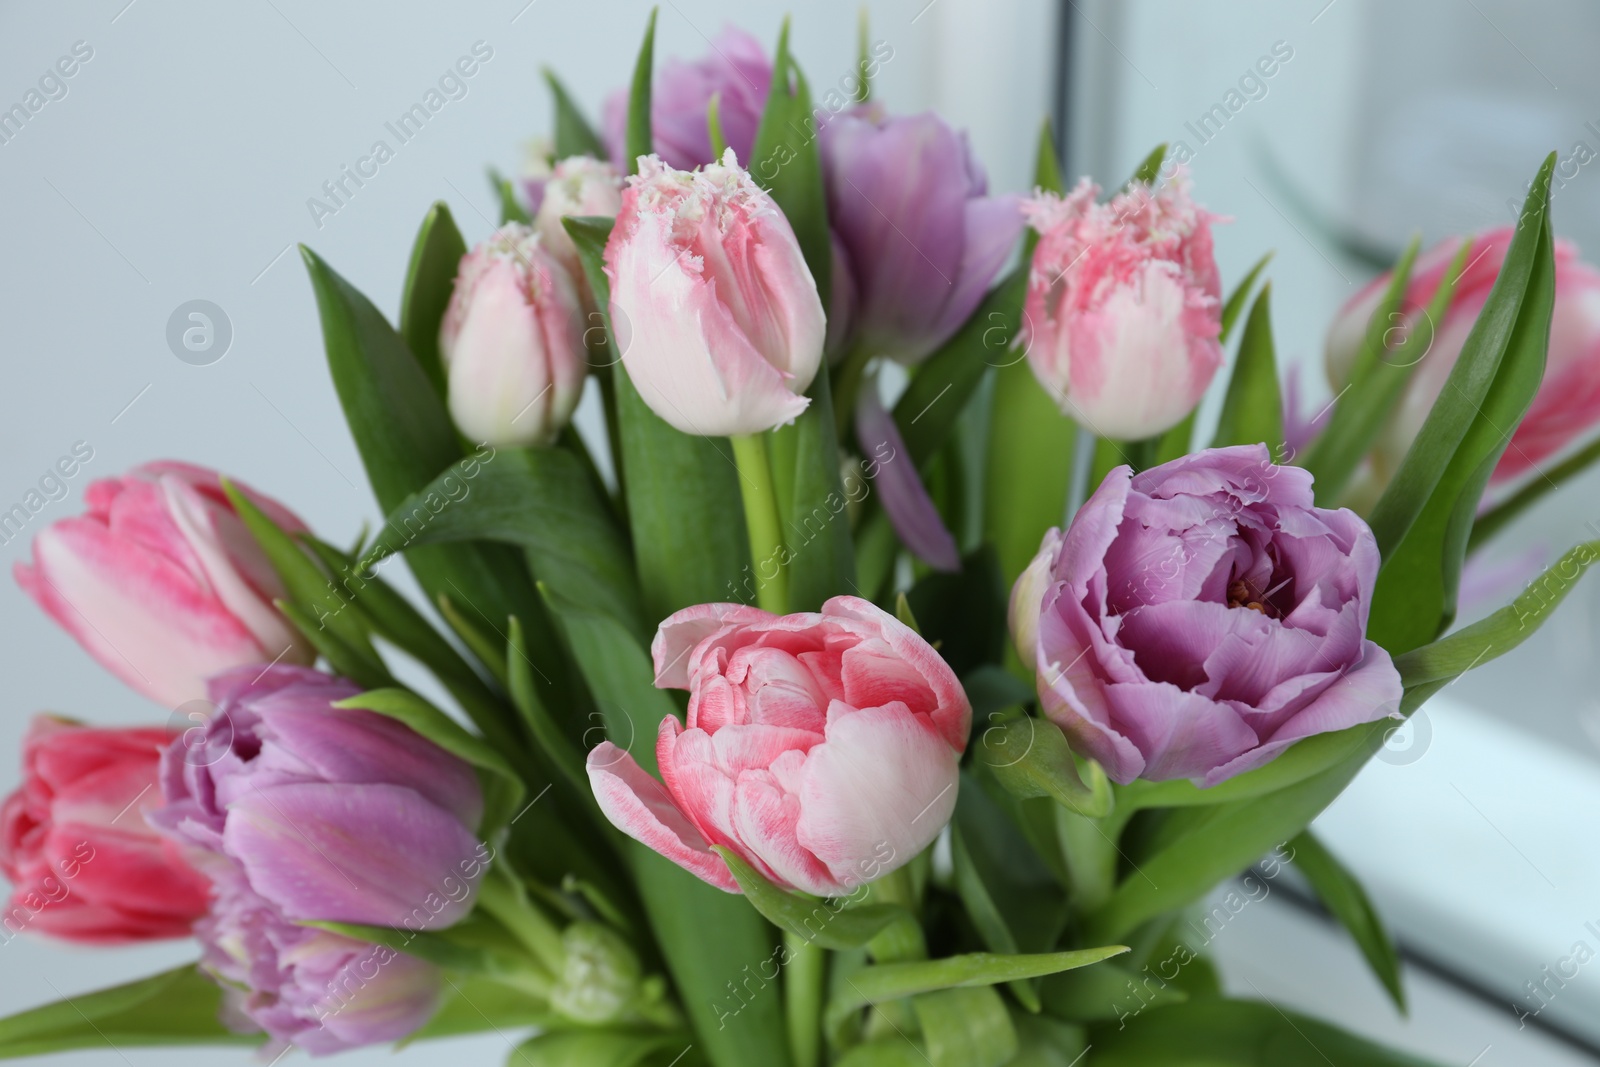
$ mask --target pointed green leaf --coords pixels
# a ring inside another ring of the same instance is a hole
[[[542,73],[550,89],[555,107],[554,136],[554,151],[557,159],[586,155],[606,160],[609,156],[599,136],[587,120],[553,70],[547,67]]]
[[[365,688],[379,688],[394,684],[394,680],[382,662],[345,642],[300,606],[285,600],[276,600],[274,605],[301,633],[327,663],[331,671]]]
[[[625,142],[628,174],[637,173],[638,157],[653,154],[651,122],[653,66],[653,50],[658,9],[652,8],[632,77],[628,106]],[[604,300],[599,300],[600,306],[604,307]]]
[[[1000,785],[1013,795],[1023,799],[1048,796],[1071,811],[1093,818],[1106,816],[1113,806],[1109,780],[1098,763],[1089,760],[1085,766],[1090,781],[1085,784],[1063,732],[1049,720],[1024,715],[989,727],[983,731],[982,744],[975,758],[984,764]]]
[[[501,212],[501,225],[514,222],[529,225],[532,219],[517,197],[513,183],[492,167],[488,171],[488,178],[500,204]]]
[[[754,179],[772,194],[791,226],[825,305],[829,299],[832,253],[816,125],[808,85],[789,51],[790,26],[787,17],[783,22],[773,60],[773,72],[765,107],[746,166]]]
[[[1277,372],[1270,317],[1271,282],[1262,288],[1248,317],[1211,447],[1261,443],[1275,456],[1279,454],[1283,443],[1282,401]]]
[[[1469,554],[1502,531],[1513,520],[1549,493],[1565,485],[1600,459],[1600,436],[1596,438],[1563,460],[1547,469],[1505,499],[1478,515],[1473,525],[1468,547]]]
[[[584,758],[539,700],[533,678],[533,665],[527,653],[520,621],[513,616],[510,620],[507,655],[508,673],[508,689],[528,732],[552,767],[561,775],[574,796],[593,805],[593,796],[584,766]]]
[[[1402,1013],[1406,1013],[1406,1000],[1401,977],[1398,953],[1374,906],[1359,881],[1308,831],[1304,831],[1290,842],[1294,863],[1305,876],[1319,899],[1351,935],[1368,963]]]
[[[910,915],[901,907],[885,904],[853,905],[849,898],[826,900],[778,888],[732,851],[719,846],[712,847],[721,856],[751,905],[777,927],[812,944],[829,949],[861,948],[892,923],[911,921]]]
[[[467,247],[446,204],[441,200],[434,204],[425,217],[414,242],[400,305],[400,334],[440,396],[446,395],[446,380],[438,344],[441,324],[454,288],[454,281]]]
[[[256,1045],[265,1042],[264,1034],[237,1034],[223,1025],[219,1018],[222,1005],[222,989],[192,964],[126,984],[75,996],[0,1019],[0,1059],[34,1056],[79,1049],[114,1050],[131,1047],[195,1045]]]
[[[1129,184],[1140,183],[1151,186],[1159,176],[1166,154],[1168,146],[1165,142],[1158,145],[1144,158],[1136,169],[1130,180]]]
[[[770,433],[772,463],[780,495],[788,484],[787,499],[780,499],[786,549],[788,553],[789,605],[790,611],[817,611],[830,596],[852,593],[855,560],[835,426],[828,370],[824,363],[807,394],[812,402],[795,422]],[[786,455],[788,471],[776,470]]]
[[[1225,344],[1230,336],[1232,329],[1246,305],[1258,279],[1272,258],[1273,253],[1269,251],[1261,257],[1240,281],[1223,305],[1220,317],[1219,343]]]

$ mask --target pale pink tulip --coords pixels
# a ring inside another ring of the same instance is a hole
[[[315,652],[272,604],[285,594],[277,576],[229,502],[214,471],[182,463],[158,462],[137,467],[122,478],[93,482],[84,494],[89,513],[57,522],[35,537],[32,564],[16,563],[14,573],[19,585],[102,665],[139,692],[171,708],[206,697],[205,678],[232,667],[273,662],[307,664]],[[289,532],[304,532],[305,524],[276,502],[238,485],[270,517]]]
[[[820,612],[778,616],[740,604],[708,604],[682,610],[663,622],[652,647],[658,686],[690,690],[686,726],[670,715],[661,723],[656,752],[664,786],[612,742],[602,742],[588,756],[589,777],[603,811],[620,829],[711,884],[733,892],[738,887],[712,846],[726,846],[778,885],[836,897],[903,865],[931,843],[955,810],[959,759],[970,729],[971,707],[951,668],[918,634],[866,600],[836,596]]]
[[[510,222],[463,257],[440,331],[440,350],[447,369],[448,408],[459,430],[471,440],[500,448],[551,444],[566,425],[581,396],[586,371],[583,311],[573,277],[530,226]]]
[[[627,181],[620,213],[604,254],[611,286],[610,310],[627,373],[643,399],[660,417],[684,433],[703,436],[751,435],[793,421],[810,403],[804,396],[820,365],[826,328],[822,303],[790,225],[770,196],[740,167],[730,149],[720,162],[692,172],[675,170],[655,157],[642,157],[640,173]]]
[[[1023,323],[1027,354],[1035,375],[1064,412],[1101,436],[1125,440],[1144,439],[1174,426],[1196,406],[1220,365],[1220,282],[1209,229],[1215,217],[1192,202],[1182,172],[1156,190],[1137,183],[1105,204],[1095,203],[1100,189],[1085,179],[1065,198],[1044,192],[1023,205],[1024,215],[1041,236],[1033,258]]]
[[[544,182],[534,224],[546,249],[563,263],[582,290],[583,269],[575,247],[561,220],[568,216],[614,218],[620,209],[622,182],[619,172],[608,162],[585,156],[574,156],[556,162]]]
[[[1573,244],[1558,240],[1554,246],[1556,294],[1544,377],[1536,397],[1492,475],[1493,483],[1503,483],[1525,474],[1589,433],[1600,423],[1600,270],[1580,260]],[[1403,458],[1439,395],[1497,278],[1515,230],[1505,226],[1473,238],[1464,271],[1426,352],[1413,354],[1402,345],[1386,358],[1393,364],[1416,364],[1411,383],[1372,456],[1374,487],[1385,484]],[[1349,300],[1332,323],[1327,340],[1327,370],[1336,392],[1346,385],[1372,315],[1392,277],[1386,272]],[[1418,256],[1403,301],[1405,324],[1416,325],[1465,238],[1451,237]]]

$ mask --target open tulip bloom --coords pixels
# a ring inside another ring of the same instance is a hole
[[[1579,544],[1525,596],[1464,629],[1453,629],[1462,570],[1476,550],[1555,482],[1531,475],[1552,458],[1574,471],[1600,454],[1599,273],[1551,233],[1547,159],[1513,228],[1407,253],[1329,328],[1334,403],[1310,426],[1284,411],[1262,264],[1225,287],[1202,187],[1155,152],[1126,184],[1063,186],[1045,157],[1038,189],[991,191],[962,131],[871,102],[866,48],[852,105],[815,110],[793,57],[730,29],[703,60],[642,66],[594,131],[559,85],[555,143],[535,205],[507,199],[502,227],[471,250],[442,203],[426,214],[397,328],[313,251],[305,251],[334,382],[385,520],[376,540],[313,529],[274,499],[191,463],[153,462],[89,486],[82,513],[42,528],[15,578],[46,615],[147,705],[148,727],[110,729],[41,714],[23,745],[24,784],[0,806],[0,870],[11,884],[0,939],[33,934],[93,945],[192,937],[195,963],[0,1021],[0,1057],[117,1043],[237,1044],[314,1054],[484,1030],[519,1035],[513,1063],[758,1067],[1259,1062],[1240,1050],[1270,1047],[1281,1063],[1420,1064],[1271,1005],[1227,998],[1199,968],[1135,1012],[1107,1012],[1106,991],[1131,986],[1153,945],[1203,958],[1174,919],[1265,855],[1321,857],[1302,871],[1337,916],[1363,915],[1356,937],[1386,989],[1401,997],[1395,954],[1360,890],[1306,828],[1428,695],[1533,635],[1600,548]],[[399,557],[448,631],[390,584]],[[570,424],[582,391],[593,386],[604,427]],[[909,368],[903,396],[881,392],[878,360]],[[1194,414],[1210,389],[1221,394],[1214,426]]]

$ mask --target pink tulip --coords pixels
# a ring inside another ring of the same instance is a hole
[[[530,226],[510,222],[463,257],[440,331],[440,350],[447,369],[448,408],[459,430],[473,441],[501,448],[551,444],[568,422],[581,394],[586,373],[583,310],[573,277]]]
[[[585,156],[575,156],[557,161],[543,184],[542,193],[534,219],[534,225],[545,248],[565,266],[580,290],[587,290],[582,284],[584,272],[575,247],[561,220],[568,216],[593,216],[614,218],[620,209],[622,181],[618,171],[608,162]]]
[[[1600,422],[1600,271],[1579,259],[1577,249],[1568,241],[1555,242],[1556,295],[1544,378],[1532,405],[1495,470],[1491,481],[1501,483],[1522,476],[1571,444]],[[1403,458],[1439,395],[1495,282],[1515,231],[1509,226],[1473,237],[1465,268],[1427,352],[1413,357],[1403,346],[1387,359],[1398,364],[1417,361],[1408,389],[1372,455],[1373,472],[1379,484],[1385,483]],[[1353,297],[1336,316],[1327,336],[1327,370],[1336,391],[1345,387],[1370,319],[1391,279],[1387,272]],[[1413,325],[1431,300],[1464,238],[1450,237],[1418,257],[1402,304]]]
[[[0,922],[0,939],[26,930],[88,944],[111,944],[187,936],[193,923],[207,912],[209,882],[189,866],[183,849],[146,825],[145,813],[161,805],[162,794],[157,782],[161,755],[175,736],[165,729],[93,729],[45,715],[35,717],[23,745],[23,785],[0,805],[0,870],[14,887]]]
[[[122,478],[94,481],[85,492],[88,514],[59,521],[35,537],[32,566],[18,562],[13,571],[20,586],[100,663],[134,689],[169,708],[206,697],[206,677],[236,666],[273,662],[304,664],[315,658],[313,650],[272,604],[285,594],[273,570],[229,502],[214,471],[178,462],[156,462],[137,467]],[[303,532],[306,526],[283,506],[241,485],[236,486],[289,532]]]
[[[643,399],[660,417],[684,433],[703,436],[749,435],[792,421],[808,406],[807,391],[820,364],[826,328],[821,300],[792,230],[772,198],[739,167],[731,149],[720,162],[693,172],[677,171],[653,156],[641,158],[641,172],[627,181],[620,213],[604,254],[611,286],[610,311],[627,373]]]
[[[1209,226],[1217,218],[1192,202],[1182,173],[1156,190],[1137,184],[1102,205],[1095,202],[1100,189],[1086,179],[1066,198],[1043,192],[1023,205],[1024,215],[1041,236],[1033,258],[1023,323],[1028,359],[1037,378],[1065,413],[1103,437],[1138,440],[1172,428],[1196,406],[1220,365],[1220,283]]]
[[[728,847],[773,882],[819,895],[839,896],[908,862],[934,840],[954,811],[959,761],[970,729],[971,707],[951,668],[916,633],[866,600],[836,596],[820,612],[779,616],[738,604],[705,604],[680,611],[663,622],[652,647],[658,686],[690,690],[686,726],[670,715],[661,723],[656,752],[664,786],[614,743],[602,742],[588,756],[589,777],[602,809],[618,828],[713,885],[734,893],[738,887],[711,845]]]

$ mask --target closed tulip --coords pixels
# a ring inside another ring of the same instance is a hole
[[[1182,172],[1156,190],[1138,183],[1105,204],[1095,203],[1100,189],[1085,179],[1065,198],[1046,192],[1025,203],[1024,212],[1040,236],[1032,261],[1023,319],[1023,333],[1031,369],[1062,411],[1101,436],[1125,440],[1145,439],[1175,426],[1196,406],[1220,365],[1220,282],[1209,229],[1215,217],[1192,201]]]
[[[522,447],[551,444],[566,425],[581,396],[586,371],[583,310],[574,278],[531,227],[511,222],[463,257],[440,330],[440,351],[446,367],[449,410],[458,429],[471,440],[497,447]]]
[[[194,922],[206,913],[209,882],[186,861],[185,850],[146,825],[145,815],[162,802],[157,782],[160,757],[175,735],[158,728],[96,729],[50,716],[37,716],[23,743],[23,785],[0,805],[0,870],[14,886],[0,923],[0,937],[30,931],[88,944],[111,944],[188,936]]]
[[[92,482],[85,494],[87,514],[55,523],[34,539],[32,564],[16,563],[13,574],[21,587],[106,668],[137,691],[171,708],[206,696],[206,677],[236,666],[271,662],[310,663],[315,652],[272,604],[285,594],[272,568],[232,508],[214,471],[182,463],[160,462],[139,466],[123,477]],[[276,502],[239,485],[276,522],[291,533],[305,531],[304,523]]]
[[[890,118],[874,104],[830,117],[820,132],[830,222],[848,257],[855,290],[854,342],[870,355],[884,354],[908,365],[920,361],[951,336],[973,313],[1015,245],[1024,225],[1016,196],[988,196],[986,175],[971,153],[965,134],[955,131],[932,113]]]
[[[670,715],[661,723],[656,751],[662,782],[648,775],[627,752],[606,741],[588,755],[589,778],[602,809],[617,827],[714,886],[736,893],[737,885],[711,846],[726,846],[778,885],[837,897],[908,862],[933,841],[954,811],[960,757],[967,740],[972,711],[958,680],[939,654],[910,629],[868,601],[836,596],[819,612],[778,616],[740,604],[709,604],[684,609],[663,621],[652,647],[657,686],[690,690],[686,723]]]
[[[1490,483],[1504,483],[1524,475],[1592,431],[1600,421],[1600,270],[1578,258],[1577,249],[1567,241],[1555,242],[1555,301],[1543,380],[1531,406],[1494,471]],[[1451,237],[1418,256],[1403,301],[1404,313],[1413,326],[1438,289],[1446,269],[1466,239],[1472,242],[1463,273],[1426,352],[1411,357],[1402,345],[1390,361],[1416,364],[1411,382],[1371,457],[1370,490],[1380,489],[1394,473],[1438,397],[1497,278],[1515,230],[1505,226],[1471,238]],[[1369,321],[1391,279],[1385,273],[1350,299],[1332,323],[1327,340],[1327,370],[1335,391],[1344,388],[1363,343]]]
[[[690,173],[674,169],[655,157],[647,157],[639,174],[628,180],[620,212],[605,251],[606,272],[611,282],[611,313],[628,377],[654,412],[681,432],[704,436],[750,435],[793,421],[810,403],[804,395],[820,365],[826,328],[822,304],[791,227],[771,197],[740,168],[730,148],[721,162]]]
[[[566,216],[614,218],[620,209],[622,184],[620,174],[610,163],[585,156],[574,156],[556,162],[544,184],[534,220],[542,245],[564,265],[581,291],[588,291],[582,283],[584,272],[576,248],[561,221]]]

